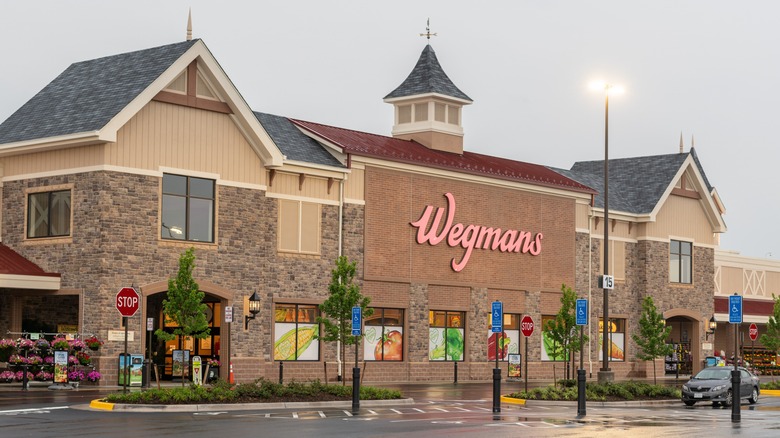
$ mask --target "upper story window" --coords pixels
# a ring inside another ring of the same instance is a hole
[[[27,238],[61,237],[70,235],[71,229],[71,190],[60,190],[46,192],[32,193],[28,194]]]
[[[320,254],[320,231],[321,213],[320,204],[298,201],[279,199],[279,208],[278,245],[279,251],[306,254]]]
[[[165,239],[207,242],[214,242],[215,202],[215,180],[170,174],[163,174],[162,217],[161,238]]]
[[[688,284],[692,283],[692,242],[670,240],[670,255],[669,278],[670,282]]]

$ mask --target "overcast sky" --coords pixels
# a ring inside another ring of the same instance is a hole
[[[255,110],[389,136],[393,124],[392,107],[381,99],[406,79],[424,47],[426,19],[431,18],[432,45],[445,71],[457,86],[475,101],[462,112],[466,150],[568,169],[576,161],[604,159],[604,96],[589,90],[588,83],[599,78],[624,86],[626,93],[610,100],[610,158],[676,153],[682,132],[686,152],[693,141],[707,175],[725,203],[728,232],[722,236],[721,248],[760,258],[780,259],[780,234],[775,230],[780,216],[780,198],[776,193],[780,151],[778,137],[780,92],[779,1],[763,0],[744,2],[713,0],[524,1],[398,0],[384,2],[359,0],[253,1],[35,1],[0,1],[0,37],[3,63],[0,73],[0,121],[9,116],[71,63],[185,40],[188,7],[192,7],[193,37],[203,39],[250,106]]]

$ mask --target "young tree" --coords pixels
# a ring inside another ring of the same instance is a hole
[[[674,346],[665,343],[673,327],[666,326],[662,314],[658,311],[651,296],[647,296],[643,299],[642,308],[642,312],[639,322],[639,332],[631,335],[638,347],[637,358],[644,361],[653,360],[653,368],[654,384],[657,384],[655,361],[656,358],[663,357],[672,353]]]
[[[346,345],[355,345],[359,338],[351,335],[352,308],[357,306],[362,308],[363,317],[371,316],[374,310],[368,307],[371,299],[363,296],[358,285],[354,283],[356,272],[356,262],[349,262],[346,256],[340,256],[336,261],[336,266],[332,272],[332,279],[329,285],[329,297],[319,306],[322,316],[317,318],[317,322],[323,325],[323,335],[318,335],[317,338],[329,342],[339,341],[341,348],[341,358],[346,359]],[[342,360],[340,373],[343,375],[345,360]],[[342,384],[346,385],[346,379],[342,379]]]
[[[548,356],[555,360],[561,355],[566,362],[568,368],[568,359],[573,357],[575,352],[580,348],[580,340],[576,330],[576,322],[575,307],[577,296],[576,292],[572,289],[564,284],[562,285],[561,307],[553,320],[549,320],[543,328],[546,333],[546,345]],[[569,378],[568,371],[566,377]]]
[[[177,326],[171,334],[161,329],[155,331],[157,338],[166,341],[174,340],[177,336],[201,339],[210,336],[210,331],[206,317],[207,305],[202,302],[205,294],[199,290],[199,286],[192,276],[194,265],[194,248],[190,248],[180,256],[178,272],[176,278],[170,278],[168,282],[167,298],[163,302],[163,311],[165,317]],[[182,386],[184,386],[184,369],[190,365],[185,361],[182,368]]]
[[[776,354],[780,351],[780,296],[776,296],[773,294],[774,303],[773,314],[769,317],[765,333],[760,336],[759,340],[762,345]],[[774,374],[770,371],[772,374],[772,379],[774,382]]]

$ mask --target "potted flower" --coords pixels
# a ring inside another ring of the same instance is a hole
[[[15,352],[16,348],[16,342],[12,339],[0,339],[0,362],[7,362],[10,356]]]
[[[31,340],[26,338],[21,338],[17,339],[17,347],[19,351],[28,351],[34,348],[35,347],[35,343]]]
[[[14,354],[9,357],[8,362],[9,364],[14,365],[22,365],[27,363],[27,359],[25,357],[18,354]]]
[[[206,364],[210,367],[213,368],[221,366],[219,360],[210,358],[207,358],[206,360]]]
[[[86,344],[82,340],[78,339],[74,339],[69,341],[69,345],[71,349],[77,352],[82,350],[82,349],[86,348]]]
[[[68,380],[72,382],[79,382],[85,379],[86,377],[85,373],[83,371],[79,370],[76,370],[68,372]]]
[[[63,351],[67,351],[71,348],[67,340],[63,337],[56,337],[51,343],[51,348],[55,350]]]
[[[43,360],[40,356],[36,355],[31,355],[26,358],[27,363],[32,366],[39,366],[43,364]]]
[[[78,365],[79,363],[79,362],[75,355],[69,355],[68,358],[68,365]]]
[[[10,383],[14,380],[15,376],[14,372],[6,370],[0,373],[0,383]]]
[[[98,338],[95,336],[91,336],[83,340],[87,347],[94,351],[97,351],[103,345],[103,341],[102,341]]]
[[[102,376],[98,371],[94,370],[91,370],[86,376],[86,380],[90,381],[91,382],[98,382],[102,377]]]
[[[52,356],[47,356],[43,358],[43,365],[44,363],[43,369],[47,371],[52,372],[53,370],[54,361],[54,357]]]
[[[44,338],[39,338],[39,339],[35,341],[35,347],[42,355],[46,355],[48,352],[50,348],[50,343]]]
[[[88,365],[91,363],[91,359],[89,355],[82,351],[80,351],[76,353],[76,357],[80,365]]]
[[[53,374],[49,372],[45,371],[41,371],[36,374],[35,375],[34,379],[37,381],[53,381]]]
[[[14,376],[16,381],[21,382],[23,381],[24,377],[24,372],[22,371],[17,371]],[[27,380],[29,381],[33,381],[34,377],[33,373],[28,371],[27,374]]]

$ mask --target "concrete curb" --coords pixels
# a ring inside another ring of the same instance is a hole
[[[628,401],[587,401],[587,405],[599,407],[629,407],[652,406],[676,405],[682,402],[678,399],[671,399],[669,400],[650,400]],[[570,406],[577,406],[578,402],[576,401],[537,400],[518,399],[510,397],[502,396],[500,402],[527,405],[541,405]]]
[[[215,411],[258,410],[301,409],[330,408],[342,408],[351,409],[352,401],[318,402],[295,402],[261,403],[192,404],[174,405],[127,404],[110,403],[99,400],[93,400],[88,407],[97,410],[135,412],[192,412]],[[414,403],[414,399],[409,398],[405,399],[383,400],[360,400],[360,407],[373,407],[388,406],[409,405]]]

